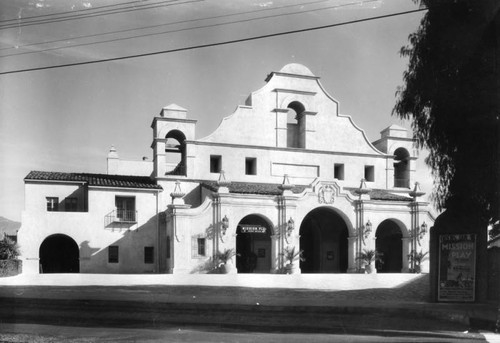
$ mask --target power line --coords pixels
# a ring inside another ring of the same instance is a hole
[[[0,23],[8,22],[13,21],[20,21],[43,17],[54,16],[72,13],[90,11],[98,10],[99,9],[112,7],[123,6],[129,4],[149,1],[151,0],[134,0],[136,1],[125,2],[123,3],[106,5],[95,7],[75,10],[62,12],[52,13],[48,14],[31,16],[20,18],[16,18],[10,19],[0,20]]]
[[[93,42],[76,44],[38,50],[25,52],[1,55],[0,58],[14,56],[38,53],[76,47],[88,46],[91,45],[107,43],[139,38],[148,37],[192,30],[210,28],[232,24],[236,24],[258,20],[281,17],[282,16],[294,15],[323,10],[343,7],[379,1],[377,0],[364,0],[366,1],[361,1],[332,6],[325,7],[317,9],[303,10],[301,11],[277,14],[260,17],[221,23],[210,24],[167,31],[162,32],[138,35]]]
[[[177,2],[180,0],[167,0],[165,1],[161,1],[157,3],[140,5],[126,7],[118,9],[105,10],[88,14],[81,14],[51,19],[45,19],[33,21],[21,24],[10,24],[0,25],[0,30],[14,28],[52,23],[60,22],[64,21],[75,20],[100,16],[114,14],[118,14],[141,10],[151,9],[161,7],[170,6],[193,2],[200,2],[205,0],[194,0],[183,2]]]
[[[306,3],[301,3],[290,5],[280,6],[250,11],[247,11],[229,14],[215,16],[195,19],[185,20],[163,24],[141,27],[137,28],[120,30],[101,33],[89,35],[85,35],[49,41],[28,44],[11,47],[0,48],[0,51],[5,50],[15,49],[32,46],[45,44],[49,44],[66,41],[69,39],[74,40],[84,38],[88,38],[119,33],[162,27],[185,23],[207,20],[217,19],[247,14],[258,13],[262,12],[282,9],[291,7],[295,7],[304,5],[308,5],[332,1],[330,0],[319,0],[317,1],[313,1]],[[361,4],[367,2],[375,2],[380,0],[369,0],[361,2]],[[353,4],[360,4],[360,2],[350,3]],[[6,56],[12,56],[10,55],[3,55]]]
[[[320,30],[335,27],[358,23],[382,19],[409,14],[424,11],[425,11],[429,8],[421,8],[419,9],[395,13],[384,15],[371,17],[344,22],[302,29],[281,32],[238,39],[221,42],[198,45],[147,53],[123,56],[105,59],[96,60],[64,64],[33,68],[14,70],[4,72],[0,72],[0,75],[4,75],[18,73],[43,70],[67,67],[71,67],[92,64],[123,60],[172,53],[204,48],[220,46],[268,38]]]

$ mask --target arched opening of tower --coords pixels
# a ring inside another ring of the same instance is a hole
[[[377,273],[401,273],[402,270],[403,252],[402,240],[403,236],[400,228],[397,223],[389,219],[382,222],[378,227],[376,231],[376,250],[380,255],[383,263],[376,263]]]
[[[305,120],[304,113],[305,109],[303,105],[297,101],[289,103],[288,108],[289,110],[287,114],[287,147],[298,148],[305,148]]]
[[[410,157],[409,153],[406,149],[402,148],[397,148],[394,153],[395,157],[394,158],[394,187],[410,188]]]
[[[236,247],[236,264],[238,273],[269,273],[271,269],[271,226],[264,218],[258,215],[248,215],[241,220],[237,226]]]
[[[303,257],[306,259],[300,263],[301,273],[343,273],[347,272],[348,266],[348,229],[346,223],[342,217],[332,209],[326,208],[317,208],[309,213],[304,219],[300,227],[300,249],[303,250]]]
[[[185,140],[186,140],[185,136],[181,131],[177,130],[171,130],[166,136],[165,150],[166,164],[166,175],[186,175],[185,154],[186,156]]]
[[[79,273],[79,248],[76,242],[69,236],[61,234],[56,234],[48,237],[43,241],[39,249],[40,265],[40,273]]]

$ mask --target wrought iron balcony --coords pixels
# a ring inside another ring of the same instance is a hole
[[[410,180],[408,179],[394,179],[394,187],[403,188],[410,188]]]
[[[133,210],[117,209],[112,211],[105,216],[105,226],[107,226],[113,223],[137,223],[137,211]]]

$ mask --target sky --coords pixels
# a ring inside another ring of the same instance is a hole
[[[399,55],[399,49],[407,43],[409,34],[415,31],[424,13],[420,12],[299,33],[93,64],[2,74],[6,72],[172,50],[334,24],[418,9],[411,0],[154,0],[18,0],[0,2],[0,215],[19,222],[24,204],[24,177],[32,170],[105,173],[108,150],[113,144],[122,159],[152,158],[152,120],[164,106],[174,103],[188,109],[188,118],[197,120],[196,138],[206,137],[254,91],[261,88],[267,75],[290,63],[302,63],[317,76],[328,93],[340,102],[339,113],[351,116],[356,124],[364,130],[371,141],[379,139],[381,130],[392,124],[412,127],[392,115],[397,87],[403,84],[402,78],[408,61]],[[417,178],[425,192],[431,193],[432,180],[422,157],[418,163],[419,172]]]

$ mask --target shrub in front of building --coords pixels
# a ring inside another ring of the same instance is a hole
[[[0,242],[0,277],[14,276],[22,272],[22,261],[16,258],[20,255],[19,251],[19,247],[16,242],[11,239],[5,236]]]

